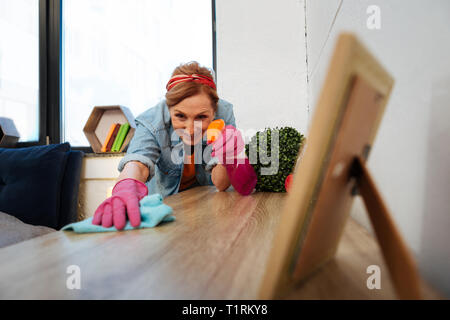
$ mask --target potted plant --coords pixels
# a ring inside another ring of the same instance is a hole
[[[280,128],[276,127],[275,129],[271,128],[267,128],[263,131],[259,131],[252,137],[250,141],[245,147],[246,154],[256,172],[258,180],[255,188],[256,191],[271,192],[286,192],[286,180],[290,174],[294,171],[299,153],[305,142],[305,137],[298,131],[294,128],[290,127],[284,127]],[[271,158],[273,152],[277,152],[279,161],[277,170],[271,174],[267,174],[263,172],[262,168],[269,168],[271,164],[267,164],[266,160]],[[258,161],[254,164],[252,158]],[[251,157],[250,151],[255,154]],[[275,142],[278,136],[278,144]],[[272,138],[274,142],[272,145]]]

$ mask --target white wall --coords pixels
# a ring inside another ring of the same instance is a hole
[[[266,127],[285,126],[291,126],[305,133],[308,117],[306,99],[307,89],[306,74],[305,21],[303,0],[217,0],[216,4],[217,36],[217,68],[218,90],[219,96],[233,103],[237,126],[245,132],[249,129],[260,130]]]
[[[368,165],[404,237],[416,256],[423,274],[438,288],[450,296],[450,248],[448,244],[450,225],[450,154],[448,142],[450,137],[450,2],[446,0],[369,0],[307,0],[306,7],[309,89],[309,103],[312,108],[318,97],[337,36],[342,30],[355,32],[371,51],[394,77],[396,83],[369,160]],[[365,26],[368,15],[365,11],[369,5],[378,5],[381,10],[381,30],[370,30]],[[357,200],[351,214],[367,226],[366,213],[361,202]]]

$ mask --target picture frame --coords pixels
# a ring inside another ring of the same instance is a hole
[[[259,293],[259,299],[275,299],[281,297],[294,286],[307,279],[334,257],[350,212],[351,206],[356,195],[362,195],[384,257],[400,298],[420,298],[420,293],[418,277],[414,262],[395,225],[365,165],[374,141],[394,84],[393,78],[352,33],[344,33],[339,36],[329,67],[327,76],[313,116],[305,147],[299,151],[299,160],[294,171],[293,181],[280,215],[280,221],[274,236],[273,243],[267,262]]]

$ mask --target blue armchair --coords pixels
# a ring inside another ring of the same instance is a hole
[[[83,157],[84,152],[71,150],[70,143],[15,149],[0,148],[0,211],[15,217],[25,223],[36,226],[44,226],[59,230],[64,226],[77,220],[78,195]]]

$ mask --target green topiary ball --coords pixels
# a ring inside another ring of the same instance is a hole
[[[304,136],[294,128],[290,127],[285,127],[279,128],[277,127],[274,129],[267,128],[263,131],[259,131],[252,137],[250,142],[245,147],[246,154],[249,159],[257,175],[258,180],[256,187],[256,191],[274,192],[286,192],[285,187],[285,180],[287,176],[293,172],[299,152],[305,140]],[[268,174],[263,174],[261,168],[271,168],[271,157],[272,151],[277,152],[278,150],[279,157],[278,170],[274,170]],[[272,150],[272,136],[275,144],[277,134],[279,143],[274,145],[275,150]],[[252,149],[253,155],[249,154]]]

